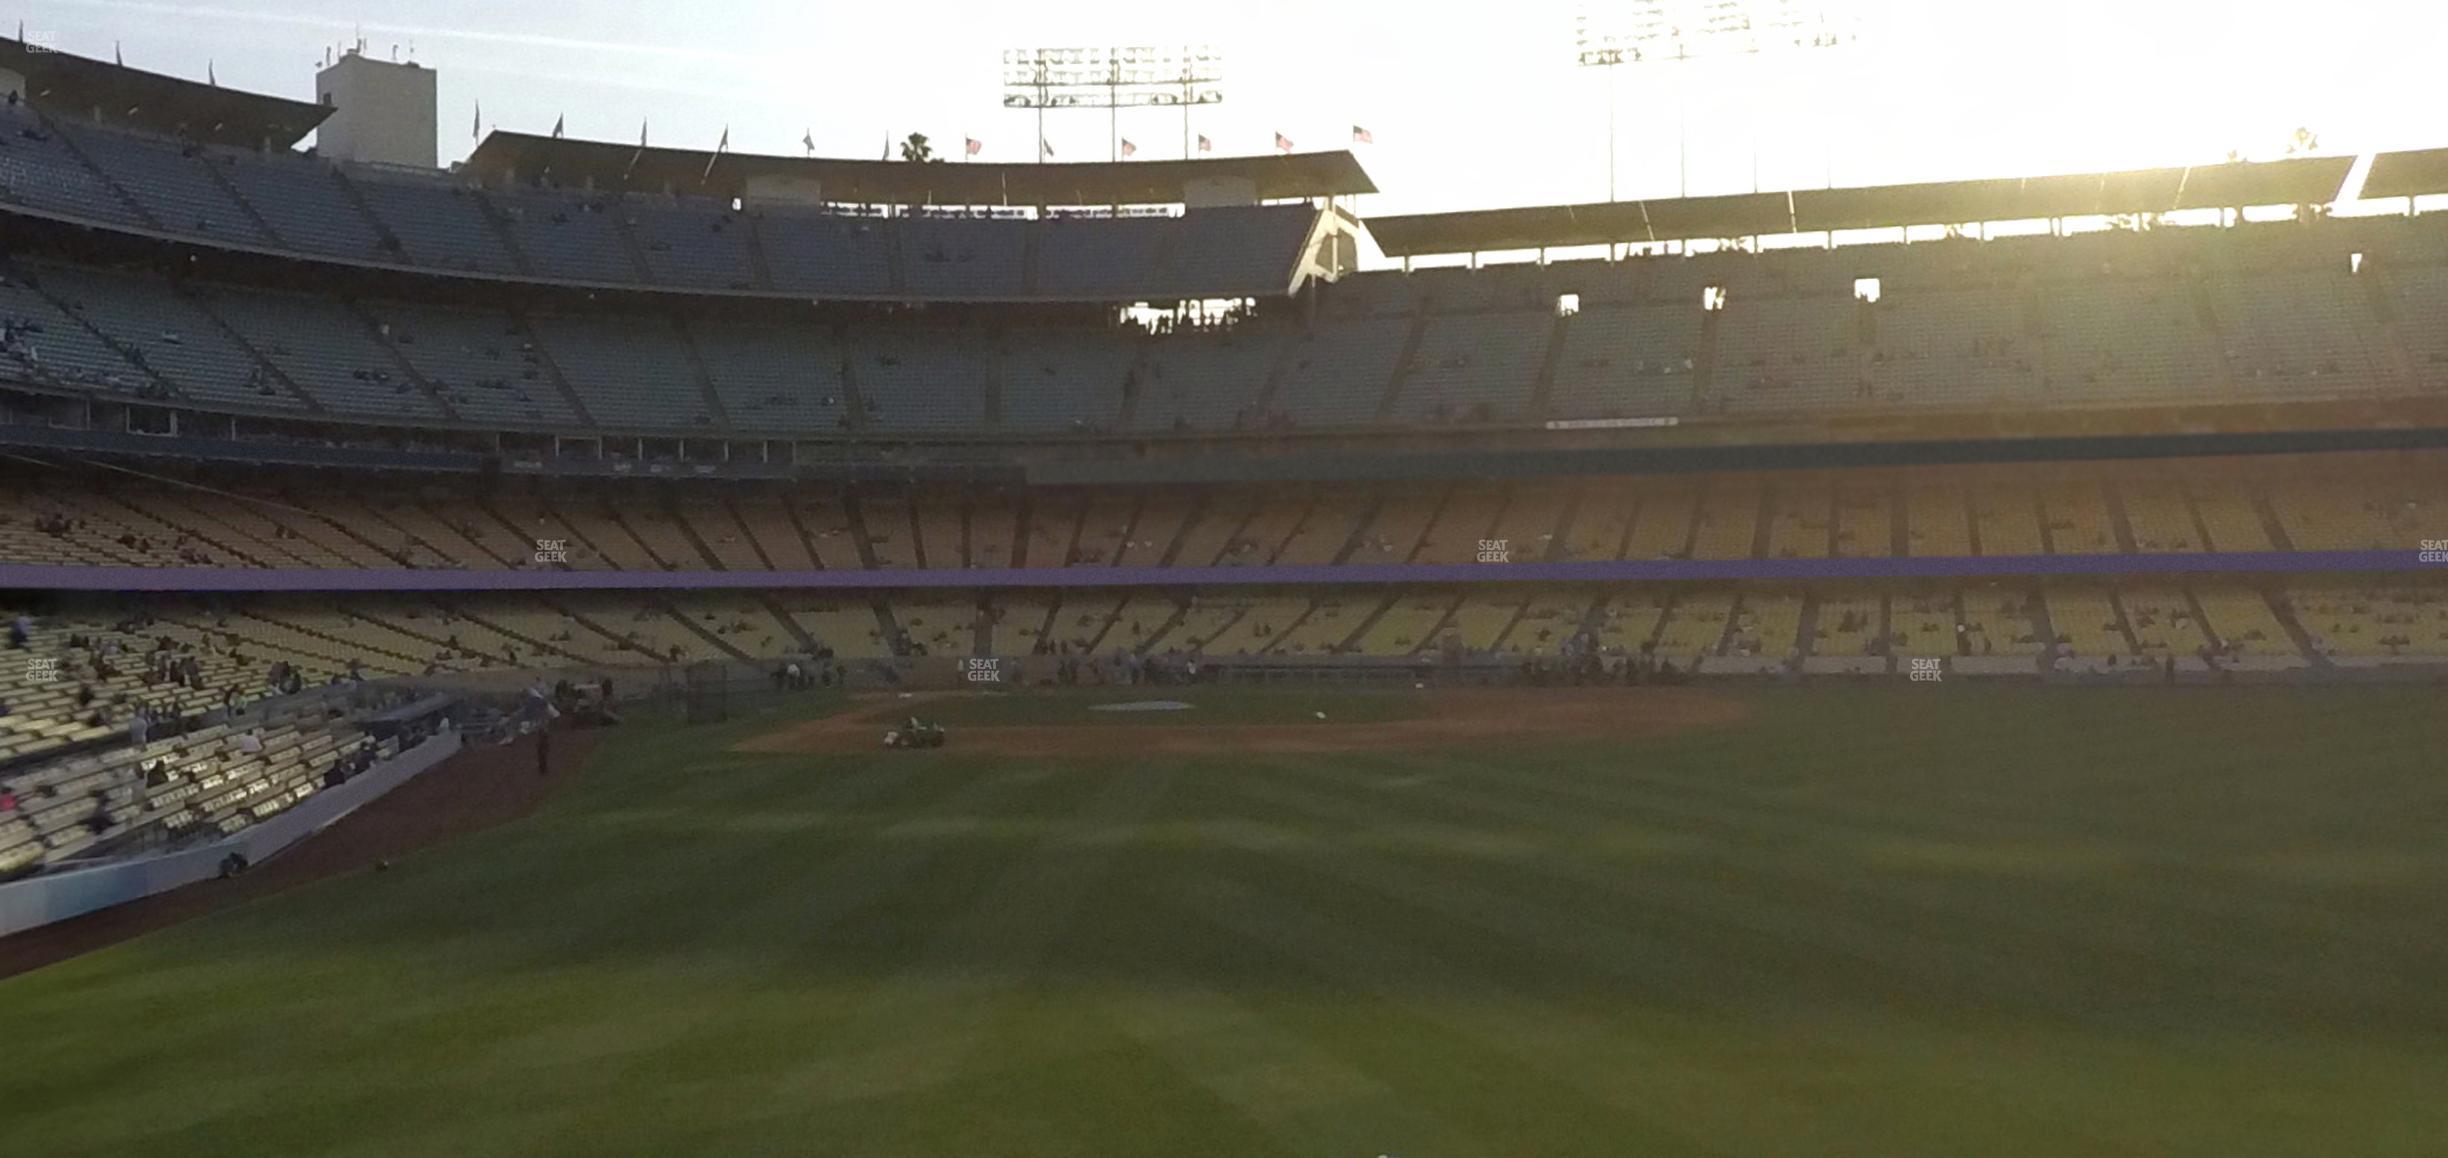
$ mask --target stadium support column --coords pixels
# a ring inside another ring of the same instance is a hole
[[[1617,201],[1617,94],[1616,67],[1608,67],[1606,71],[1608,90],[1608,199],[1610,203]]]
[[[1689,198],[1688,178],[1689,97],[1687,82],[1677,94],[1678,126],[1679,198]]]

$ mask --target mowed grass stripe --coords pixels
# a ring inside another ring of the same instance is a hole
[[[1682,948],[1712,966],[1694,968],[1679,983],[1718,990],[1717,995],[1801,993],[1823,984],[1866,990],[1894,1003],[1936,1000],[2021,1007],[2015,988],[1996,983],[2015,964],[2006,956],[1920,930],[1868,927],[1855,914],[1729,892],[1726,880],[1741,872],[1728,859],[1708,858],[1696,866],[1615,868],[1580,856],[1531,855],[1469,862],[1458,857],[1409,855],[1401,864],[1379,860],[1364,850],[1343,846],[1302,866],[1428,908],[1445,920],[1471,920],[1491,932],[1520,937],[1565,935],[1584,944],[1544,946],[1568,961],[1652,960]],[[1235,780],[1234,790],[1275,807],[1372,827],[1389,824],[1381,804],[1340,798],[1268,778]],[[1588,809],[1575,813],[1491,801],[1493,814],[1531,817],[1563,834],[1603,827],[1604,815]],[[1588,940],[1605,937],[1608,925],[1634,930],[1641,937],[1593,954]],[[1433,789],[1423,788],[1402,798],[1412,810],[1439,803]],[[1468,802],[1447,805],[1456,818],[1478,810]],[[2046,984],[2038,984],[2031,997],[2053,1006]],[[1559,901],[1541,922],[1533,916],[1549,898]],[[1558,886],[1573,890],[1559,899]]]
[[[1354,907],[1316,907],[1238,875],[1214,873],[1151,882],[1149,898],[1245,941],[1314,979],[1308,987],[1278,979],[1287,994],[1300,994],[1323,982],[1334,1004],[1349,1012],[1340,1032],[1318,1034],[1313,1040],[1335,1051],[1359,1051],[1372,1035],[1394,1036],[1400,1044],[1384,1052],[1411,1056],[1409,1079],[1424,1091],[1437,1090],[1456,1113],[1471,1112],[1488,1119],[1475,1123],[1492,1134],[1505,1131],[1505,1119],[1543,1121],[1555,1127],[1538,1133],[1552,1142],[1585,1139],[1568,1152],[1708,1155],[1729,1152],[1690,1124],[1671,1126],[1676,1090],[1695,1075],[1665,1069],[1624,1027],[1515,989],[1508,982],[1383,935],[1355,918]],[[1431,1141],[1421,1152],[1444,1152]]]
[[[1631,792],[1579,793],[1546,777],[1460,757],[1435,760],[1412,759],[1401,790],[1374,790],[1365,771],[1318,774],[1299,764],[1257,763],[1227,782],[1238,792],[1356,827],[1326,860],[1344,868],[1364,863],[1359,846],[1432,861],[1417,872],[1434,873],[1469,855],[1459,843],[1442,850],[1401,835],[1454,829],[1476,818],[1509,820],[1515,840],[1527,846],[1545,832],[1544,856],[1484,856],[1488,870],[1584,887],[1569,903],[1575,910],[1643,923],[1667,943],[1680,943],[1714,927],[1756,933],[1765,943],[1714,947],[1700,956],[1716,961],[1732,948],[1746,960],[1789,961],[1789,947],[1809,946],[1829,955],[1798,962],[1798,985],[1851,959],[1877,976],[1893,973],[1910,983],[1903,1000],[1958,999],[1955,989],[1977,978],[1975,997],[2041,1002],[2038,1008],[2116,1024],[2139,1018],[2174,1019],[2249,1011],[2265,1022],[2291,1024],[2322,1016],[2364,1017],[2376,1006],[2404,1011],[2438,1007],[2440,994],[2413,971],[2370,975],[2352,989],[2337,986],[2340,970],[2356,962],[2310,927],[2237,926],[2234,913],[2268,907],[2249,901],[2217,903],[2119,865],[2072,883],[2053,870],[2018,879],[2004,864],[1937,874],[1865,857],[1850,843],[1828,839],[1760,852],[1747,835],[1705,837],[1679,855],[1638,857],[1615,872],[1593,850],[1608,845],[1609,815]],[[2314,934],[2305,947],[2330,959],[2306,963],[2306,953],[2266,955],[2267,936]],[[1628,842],[1642,849],[1675,842],[1644,824]],[[1502,780],[1503,791],[1473,792],[1474,772]],[[1664,925],[1639,916],[1662,905],[1671,911]],[[2386,945],[2396,957],[2417,941]],[[1569,807],[1540,803],[1560,794]]]
[[[2089,945],[2108,958],[2165,958],[2173,941],[2219,967],[2219,979],[2280,991],[2288,980],[2287,964],[2269,962],[2259,948],[2275,940],[2401,956],[2409,944],[2439,944],[2439,928],[2396,905],[2370,903],[2419,880],[2448,884],[2448,852],[2408,850],[2387,863],[2396,877],[2379,889],[2321,887],[2245,868],[2255,862],[2234,850],[2224,823],[2232,809],[2212,822],[2170,817],[2153,840],[2063,836],[2048,842],[2022,842],[1972,829],[1959,838],[1933,843],[1901,839],[1842,839],[1835,830],[1812,837],[1807,826],[1785,825],[1788,847],[1745,855],[1746,873],[1728,878],[1789,900],[1799,893],[1840,893],[1823,899],[1900,908],[1897,921],[1989,927],[2003,943],[2022,938],[2021,953],[2068,944]],[[1545,797],[1579,808],[1637,809],[1647,802],[1644,784],[1565,762],[1562,775],[1524,771],[1527,762],[1483,770],[1492,790],[1475,807],[1501,810],[1507,800]],[[2394,744],[2374,756],[2412,768],[2420,763],[2428,720],[2385,703],[2357,733],[2395,728]],[[1821,784],[1879,791],[1882,767],[1849,751],[1817,765]],[[2402,806],[2420,812],[2441,810],[2442,781],[2410,774],[2396,778]],[[1973,763],[1951,773],[1958,781],[2015,783],[2021,777]],[[1652,768],[1683,763],[1677,751],[1647,763]],[[2189,763],[2175,769],[2198,784],[2205,772]],[[2234,763],[2233,753],[2207,757],[2215,769]],[[1745,774],[1729,768],[1723,777],[1739,786]],[[2358,920],[2341,921],[2341,905],[2357,911]],[[2386,1002],[2415,994],[2372,994]]]
[[[748,840],[633,844],[628,856],[559,855],[564,837],[587,843],[582,814],[555,817],[500,858],[475,857],[421,891],[411,863],[380,877],[330,881],[301,892],[361,893],[330,906],[328,919],[278,935],[291,947],[290,968],[306,967],[322,983],[249,1019],[199,1031],[199,1050],[286,1048],[310,1063],[378,1070],[362,1087],[326,1088],[318,1102],[340,1121],[415,1123],[426,1093],[462,1095],[495,1075],[490,1043],[509,1043],[511,1061],[535,1053],[517,1044],[532,1037],[568,1048],[600,1032],[638,1053],[688,1029],[688,1017],[656,1013],[696,990],[720,1003],[723,981],[684,964],[668,970],[642,967],[663,947],[728,962],[687,937],[691,920],[725,910],[702,890],[770,878],[750,869],[786,846],[821,850],[816,825]],[[940,829],[939,812],[974,819],[997,810],[1030,778],[874,767],[853,775],[811,781],[804,768],[781,764],[771,774],[792,776],[819,805],[898,799],[902,828],[847,827],[839,839],[885,841],[881,856],[847,860],[831,883],[871,886],[861,901],[875,901],[886,863],[904,872],[946,846],[940,841],[895,841],[904,830]],[[121,1121],[139,1139],[215,1129],[237,1144],[268,1127],[245,1097],[207,1099],[205,1119],[185,1122],[165,1112]],[[121,1056],[108,1039],[49,1071],[65,1085],[97,1067],[111,1075],[176,1070],[181,1054]],[[172,937],[247,938],[244,926],[274,907],[303,901],[283,897],[209,921],[165,934]],[[528,887],[479,903],[450,876],[495,883],[515,878]],[[371,1008],[349,984],[396,977],[393,997]],[[421,1048],[454,1051],[451,1068],[415,1065]],[[620,794],[647,786],[608,782],[597,790]],[[282,966],[265,958],[249,970],[260,976]],[[90,1124],[62,1123],[63,1130],[93,1134]],[[561,1064],[588,1055],[573,1048]]]
[[[2114,689],[1965,687],[1926,691],[1887,685],[1841,685],[1749,692],[1754,719],[1775,721],[1644,738],[1620,744],[1570,737],[1516,748],[1531,764],[1582,764],[1671,799],[1707,798],[1772,815],[1789,807],[1808,808],[1815,824],[1857,820],[1866,830],[1899,833],[1976,832],[1983,836],[2058,835],[2069,816],[2105,838],[2222,834],[2245,848],[2267,843],[2253,823],[2302,824],[2310,807],[2350,806],[2353,795],[2306,801],[2299,792],[2305,767],[2333,767],[2347,774],[2399,760],[2420,760],[2448,744],[2448,704],[2431,688],[2230,688],[2141,693]],[[2225,792],[2188,799],[2183,815],[2155,807],[2101,809],[2106,802],[2146,802],[2205,766],[2216,766]],[[2426,829],[2398,818],[2380,831],[2420,835]],[[2018,789],[2019,781],[2044,782],[2060,791],[2042,795]],[[2397,778],[2367,779],[2361,787],[2410,788]],[[2391,817],[2361,814],[2364,825]]]
[[[1779,819],[1772,835],[1716,829],[1725,840],[1679,861],[1651,866],[1635,880],[1588,876],[1586,861],[1567,859],[1538,866],[1616,894],[1655,900],[1683,897],[1687,920],[1753,913],[1778,918],[1775,924],[1751,927],[1783,937],[1830,915],[1857,930],[1841,941],[1812,936],[1809,943],[1885,968],[1943,979],[1977,976],[1993,987],[2008,981],[2037,995],[2066,990],[2064,949],[2071,944],[2110,963],[2130,965],[2163,953],[2170,928],[2166,911],[2152,912],[2147,928],[2131,931],[2090,923],[2068,928],[2033,919],[2043,911],[2032,898],[2065,886],[2063,861],[2072,860],[2076,874],[2113,874],[2122,870],[2113,857],[2079,844],[1996,854],[1962,872],[1942,869],[1943,881],[1922,875],[1923,866],[1886,854],[1897,842],[1837,825],[1818,832],[1802,820]],[[1612,808],[1638,808],[1638,788],[1592,788],[1581,779],[1486,768],[1487,790],[1474,791],[1458,776],[1454,787],[1426,789],[1418,797],[1445,803],[1459,815],[1506,815],[1554,824],[1562,830],[1589,824]],[[1739,809],[1709,810],[1712,825],[1738,825]],[[2096,917],[2105,898],[2095,897],[2085,912]],[[1682,878],[1703,874],[1699,889]],[[2158,994],[2133,994],[2128,1000],[2149,1000]],[[2120,890],[2122,876],[2106,882]],[[2018,880],[2022,868],[2038,870]]]
[[[842,843],[771,846],[683,915],[647,924],[651,936],[669,936],[670,953],[689,964],[689,991],[673,996],[704,1006],[701,1017],[623,1066],[619,1077],[647,1091],[671,1068],[720,1081],[710,1099],[733,1115],[759,1119],[796,1112],[805,1102],[778,1101],[765,1089],[778,1066],[834,1050],[832,1035],[871,1008],[872,973],[899,967],[921,949],[915,934],[928,928],[897,915],[904,907],[924,916],[970,893],[978,875],[999,872],[1030,855],[1025,847],[973,839],[990,817],[1044,791],[1054,778],[1044,773],[971,767],[923,769],[886,760],[847,774],[858,777],[945,779],[961,788],[897,817],[883,816]],[[858,921],[884,916],[891,936],[861,935]]]
[[[462,1097],[496,1077],[502,1066],[559,1046],[562,1066],[594,1059],[580,1046],[595,1039],[620,1041],[622,1052],[637,1052],[687,1028],[687,1017],[661,1012],[694,987],[719,998],[719,978],[644,967],[657,947],[677,945],[691,913],[715,912],[690,890],[741,878],[738,870],[807,833],[768,834],[763,840],[631,844],[625,856],[562,855],[567,842],[589,843],[581,815],[557,815],[510,845],[498,834],[462,843],[489,845],[430,881],[417,880],[418,857],[387,874],[332,881],[164,934],[170,953],[181,938],[231,941],[250,957],[285,944],[286,960],[254,959],[246,969],[256,975],[303,971],[314,983],[246,1019],[226,1018],[197,1030],[196,1053],[281,1049],[312,1065],[370,1071],[362,1084],[324,1087],[316,1103],[337,1122],[416,1124],[428,1095]],[[921,778],[904,769],[877,769],[800,788],[820,804],[847,804],[897,793],[951,791],[941,808],[993,809],[997,788],[950,777]],[[201,1099],[202,1119],[184,1120],[164,1109],[113,1123],[134,1138],[220,1136],[238,1145],[272,1127],[262,1099],[227,1096]],[[141,1042],[101,1038],[73,1055],[46,1059],[46,1078],[62,1082],[122,1080],[147,1072],[168,1080],[193,1052],[143,1053]],[[324,900],[326,917],[310,926],[252,935],[284,907]],[[514,880],[526,886],[503,896],[472,894],[468,888]],[[455,1064],[439,1069],[418,1061],[427,1049],[449,1052]],[[43,1006],[37,1000],[12,1011],[40,1029]],[[368,983],[386,983],[387,999],[370,1007],[362,1000]],[[62,1130],[92,1140],[93,1124],[66,1122]],[[209,1010],[209,986],[182,996]],[[596,787],[616,795],[646,786],[614,783]],[[900,807],[926,814],[935,806],[905,798]],[[72,1045],[80,1039],[72,1028],[49,1039]]]
[[[901,812],[897,823],[844,829],[839,840],[820,839],[814,828],[735,844],[680,890],[662,894],[668,901],[653,919],[635,921],[616,939],[599,943],[588,950],[626,970],[651,961],[669,965],[633,995],[608,994],[593,1026],[608,1030],[627,1024],[624,1074],[650,1090],[654,1076],[694,1045],[718,1041],[728,1053],[743,1029],[738,1009],[742,987],[788,982],[794,1039],[806,1049],[814,1035],[811,1013],[828,1006],[844,1018],[860,1007],[852,985],[841,980],[819,991],[803,984],[810,976],[795,967],[799,958],[853,912],[893,902],[902,888],[947,850],[960,849],[967,830],[1042,780],[1025,774],[939,775],[922,780],[911,769],[878,764],[838,775],[834,781],[843,796],[874,796],[877,785],[925,783],[958,784],[958,789]],[[743,1113],[773,1104],[744,1089],[732,1100]],[[549,1037],[595,1029],[561,1025],[548,1032]],[[834,982],[829,969],[816,976]]]
[[[2206,889],[2181,878],[2199,871],[2226,872],[2257,862],[2240,853],[2209,854],[2233,843],[2226,826],[2201,824],[2144,838],[2096,831],[2069,838],[2060,819],[2035,832],[2027,819],[2002,824],[1985,817],[1965,817],[1943,827],[1926,824],[1897,829],[1823,822],[1807,808],[1856,817],[1863,813],[1846,805],[1845,793],[1907,799],[1930,795],[1891,780],[1894,768],[1872,750],[1844,747],[1811,762],[1811,789],[1800,804],[1780,785],[1762,787],[1744,765],[1709,758],[1714,739],[1690,738],[1645,750],[1642,758],[1607,767],[1572,749],[1526,749],[1510,768],[1484,770],[1499,791],[1560,793],[1619,810],[1658,809],[1699,822],[1760,823],[1796,846],[1823,845],[1891,859],[1901,868],[1925,867],[1931,871],[1985,873],[2004,879],[2061,877],[2069,888],[2107,890],[2109,899],[2129,893],[2135,901],[2186,910],[2204,926],[2246,918],[2334,933],[2334,896],[2295,899],[2273,879],[2257,887]],[[1949,764],[1948,804],[1972,794],[1990,801],[2047,800],[2034,792],[1983,792],[1978,786],[2044,778],[2045,768],[1998,767],[1969,754]],[[2391,710],[2379,714],[2400,724],[2388,750],[2398,760],[2420,761],[2425,747],[2417,713]],[[2448,860],[2433,843],[2430,856],[2413,850],[2386,866],[2401,872],[2431,872],[2448,878]],[[1661,785],[1684,797],[1703,790],[1724,802],[1717,806],[1659,801],[1655,791]],[[2180,777],[2198,781],[2199,744],[2187,741]],[[2024,705],[2021,712],[2052,729],[2057,721]],[[1698,789],[1686,768],[1700,768],[1712,787]],[[2425,790],[2430,808],[2439,806],[2437,786]],[[2165,767],[2135,777],[2167,776]],[[2423,808],[2422,795],[2406,803]],[[2137,934],[2155,941],[2152,929]]]
[[[2431,1154],[2448,1131],[2448,944],[2437,913],[2448,784],[2426,761],[2448,702],[2437,690],[2076,694],[1957,687],[1764,689],[1741,725],[1704,732],[1345,754],[1014,760],[981,748],[818,758],[722,750],[773,721],[709,729],[632,727],[539,816],[407,858],[389,873],[335,880],[0,985],[14,1084],[0,1144],[59,1158],[175,1148],[187,1155],[761,1153],[914,1155],[1775,1154]],[[1336,705],[1308,688],[1249,693],[1248,712]]]
[[[509,969],[587,964],[688,943],[673,931],[719,911],[730,896],[766,894],[752,886],[764,876],[752,870],[787,848],[803,855],[837,845],[852,847],[877,837],[877,819],[991,807],[996,797],[965,778],[913,776],[870,767],[842,775],[814,775],[777,766],[735,773],[748,781],[798,779],[800,809],[791,824],[765,824],[758,809],[708,811],[711,831],[692,837],[675,832],[653,837],[630,829],[608,843],[590,827],[604,812],[598,807],[553,816],[537,830],[487,836],[486,859],[458,861],[445,887],[413,893],[402,901],[362,908],[332,931],[362,946],[389,941],[392,952],[423,959],[450,945],[432,934],[444,927],[476,942],[468,964],[480,976]],[[592,798],[634,798],[657,791],[659,781],[629,773],[620,782],[586,786]],[[470,911],[468,890],[500,887],[511,879],[523,886]],[[413,883],[423,866],[405,863],[391,875]]]
[[[1034,969],[1052,943],[1060,937],[1088,891],[1101,884],[1121,846],[1095,839],[1101,833],[1126,833],[1153,810],[1164,795],[1172,774],[1158,771],[1107,773],[1081,812],[1085,834],[1057,829],[1022,855],[968,906],[940,920],[916,961],[870,988],[850,1022],[826,1034],[827,1051],[811,1064],[780,1075],[773,1093],[777,1101],[858,1099],[945,1084],[975,1050],[996,999],[1031,982]]]
[[[1154,991],[1127,992],[1101,1002],[1099,1016],[1180,1074],[1236,1110],[1290,1153],[1377,1154],[1480,1154],[1496,1152],[1430,1106],[1415,1102],[1416,1093],[1399,1090],[1226,994],[1185,981]]]
[[[1968,1034],[1945,1022],[1796,1011],[1731,1015],[1699,996],[1684,1004],[1667,994],[1654,1011],[1638,1000],[1593,993],[1579,1003],[1509,988],[1507,979],[1540,969],[1544,959],[1526,952],[1510,969],[1487,969],[1488,956],[1404,945],[1345,910],[1313,909],[1266,881],[1210,876],[1172,883],[1174,904],[1282,953],[1287,961],[1376,1000],[1341,1004],[1354,1012],[1348,1029],[1318,1034],[1346,1052],[1372,1031],[1424,1016],[1433,1026],[1404,1031],[1401,1051],[1418,1059],[1422,1073],[1402,1075],[1425,1086],[1474,1073],[1488,1086],[1475,1101],[1548,1123],[1569,1123],[1587,1102],[1605,1107],[1606,1121],[1546,1133],[1541,1153],[1589,1155],[1842,1152],[1858,1137],[1881,1136],[1897,1153],[1958,1154],[1967,1137],[2013,1140],[1984,1153],[2128,1153],[2079,1113],[2057,1114],[2044,1105],[2054,1097],[2078,1107],[2102,1094],[2087,1075],[2030,1071],[2011,1081],[1959,1077],[1958,1067],[2000,1061],[1974,1052],[1990,1041],[2013,1048],[2044,1039],[2049,1056],[2116,1055],[2119,1041],[2087,1034],[2076,1036],[2010,1018],[1981,1018]],[[1923,1102],[1900,1092],[1939,1088],[1960,1102]],[[1784,1078],[1762,1085],[1757,1067],[1770,1058]],[[2034,1094],[2026,1081],[2053,1081],[2065,1088]],[[1675,1014],[1683,1007],[1701,1015],[1689,1022]]]

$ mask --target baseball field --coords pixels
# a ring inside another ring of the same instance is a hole
[[[719,726],[637,723],[605,735],[531,812],[216,911],[0,982],[0,1155],[88,1155],[1295,1155],[1348,1158],[1508,1155],[2439,1155],[2448,1123],[2448,695],[2434,689],[1992,688],[1880,687],[1463,692],[1180,689],[847,702],[811,699]],[[881,752],[881,730],[915,712],[953,729],[943,751]],[[1184,702],[1179,710],[1090,711],[1145,698]],[[484,774],[534,777],[513,759]]]

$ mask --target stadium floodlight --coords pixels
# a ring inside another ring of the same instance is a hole
[[[1109,158],[1119,160],[1118,112],[1121,107],[1181,108],[1183,121],[1183,157],[1191,156],[1191,109],[1221,102],[1224,57],[1214,46],[1153,47],[1153,46],[1007,49],[1003,54],[1004,107],[1036,110],[1039,161],[1045,158],[1044,112],[1048,109],[1104,108],[1109,112]]]
[[[1576,66],[1607,69],[1609,201],[1616,200],[1616,68],[1629,64],[1650,64],[1808,49],[1836,48],[1854,43],[1858,35],[1856,15],[1815,0],[1637,0],[1627,3],[1586,3],[1575,18]],[[1688,97],[1678,102],[1681,194],[1688,197]]]

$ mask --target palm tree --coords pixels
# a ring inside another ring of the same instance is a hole
[[[907,162],[940,162],[944,159],[935,155],[927,137],[921,133],[911,133],[900,146],[900,160]]]

